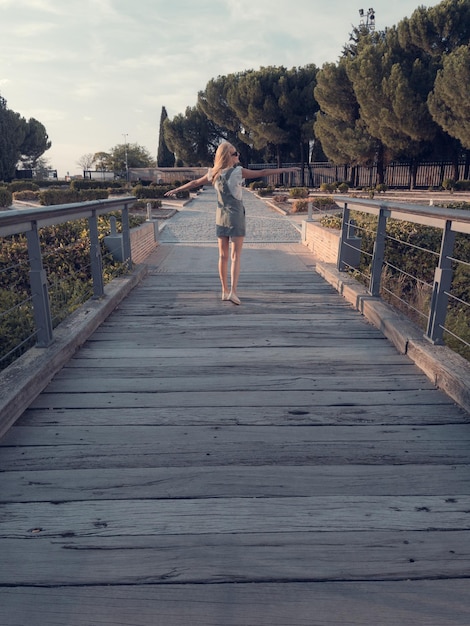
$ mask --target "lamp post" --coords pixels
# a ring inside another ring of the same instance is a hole
[[[368,31],[375,31],[375,12],[373,8],[369,8],[366,13],[363,9],[359,9],[360,21],[360,25],[365,27]]]
[[[128,133],[123,133],[124,140],[125,154],[125,160],[126,178],[126,182],[130,181],[129,180],[129,176],[128,159],[127,140]]]

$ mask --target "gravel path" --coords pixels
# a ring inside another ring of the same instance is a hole
[[[208,187],[187,205],[179,209],[173,217],[161,224],[162,228],[159,239],[161,243],[189,243],[193,242],[204,243],[216,243],[215,226],[216,194],[214,188]],[[243,191],[243,201],[246,209],[247,229],[246,243],[300,243],[300,223],[281,214],[270,208],[261,200],[248,191]]]

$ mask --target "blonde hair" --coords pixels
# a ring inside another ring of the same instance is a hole
[[[212,182],[213,184],[220,174],[222,170],[226,169],[230,166],[231,160],[232,152],[236,150],[232,144],[228,142],[222,142],[218,147],[215,154],[214,163],[212,170]]]

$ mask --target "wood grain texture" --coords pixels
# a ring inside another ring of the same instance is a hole
[[[311,258],[293,244],[249,247],[249,265],[258,269],[242,276],[240,308],[221,300],[214,270],[214,248],[201,246],[160,246],[152,256],[149,276],[92,336],[0,442],[0,625],[8,626],[328,626],[467,626],[470,622],[470,417],[442,393],[311,269]],[[208,258],[208,272],[191,272]]]

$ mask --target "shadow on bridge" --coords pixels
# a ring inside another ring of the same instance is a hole
[[[301,244],[252,244],[245,246],[240,291],[241,307],[221,301],[216,273],[217,249],[212,244],[160,245],[149,261],[149,274],[93,334],[0,442],[1,488],[0,619],[1,625],[33,624],[39,626],[110,625],[293,626],[308,625],[466,626],[470,619],[468,597],[470,562],[470,436],[467,414],[433,386],[408,358],[402,355],[314,271],[312,257]]]

